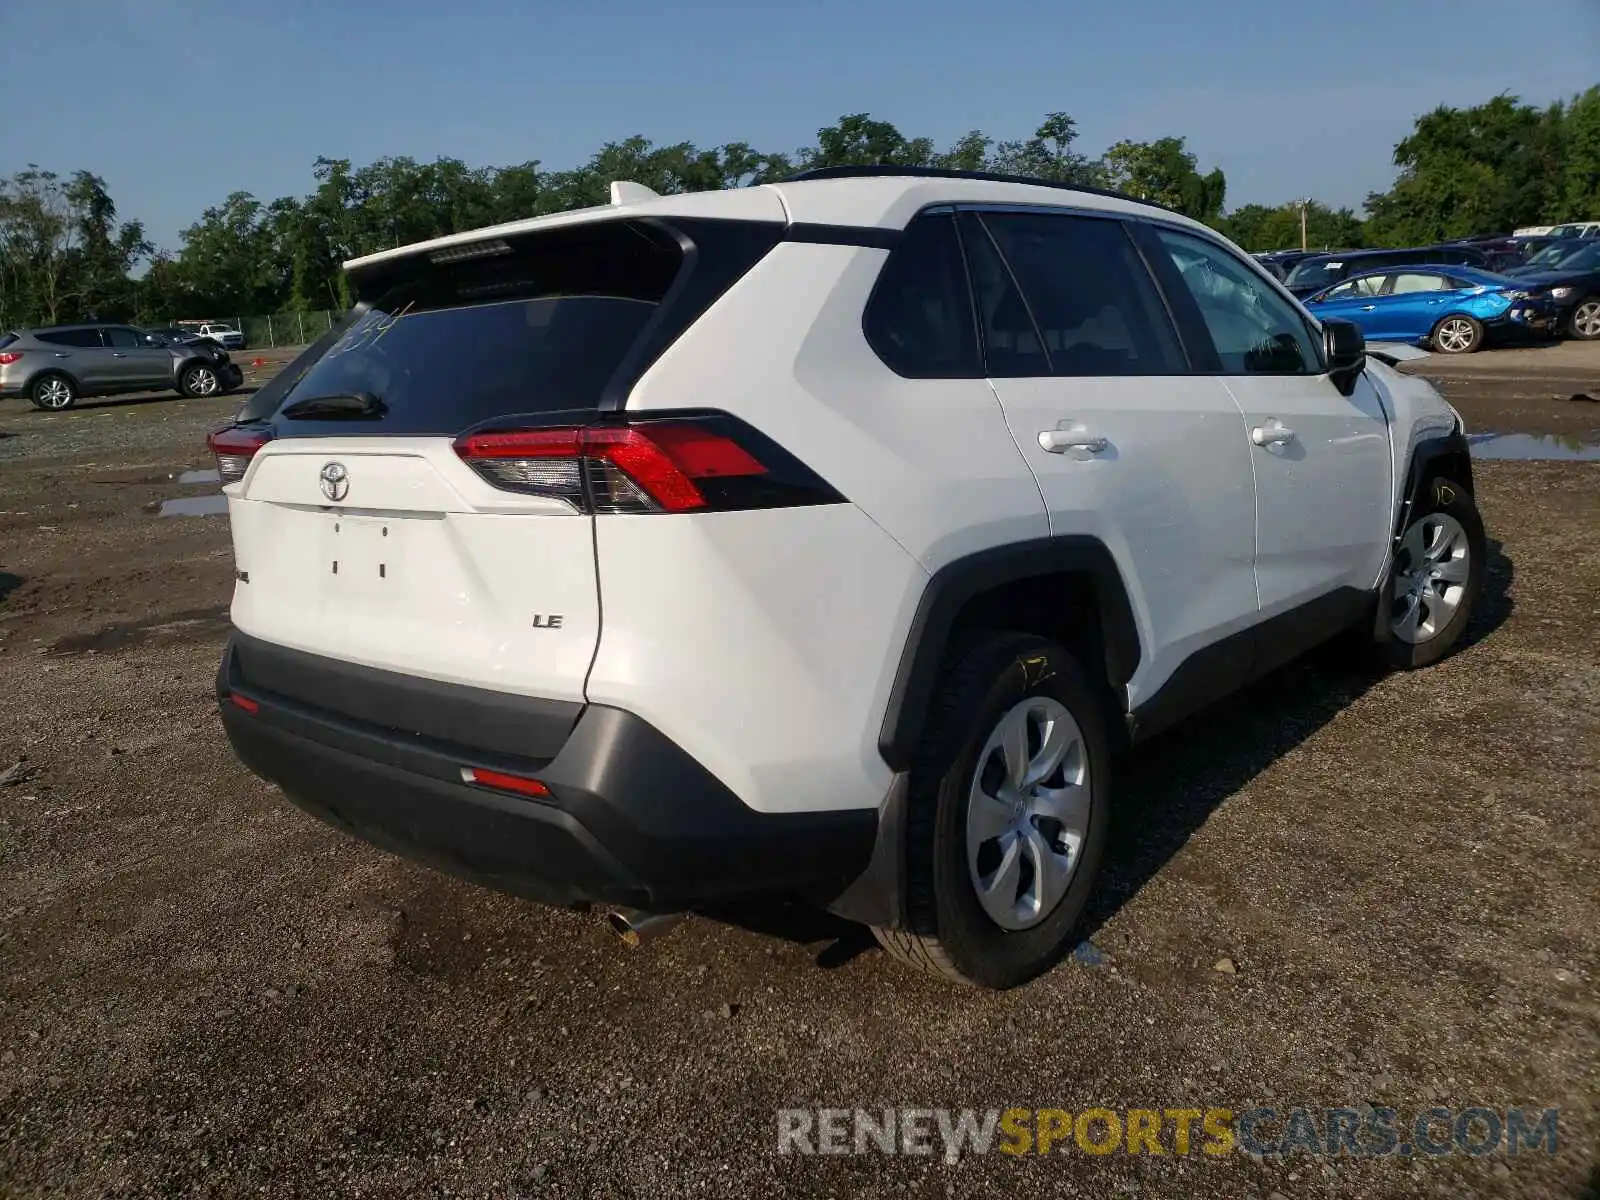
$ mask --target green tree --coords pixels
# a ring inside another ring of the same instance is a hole
[[[797,157],[801,168],[807,170],[834,166],[867,165],[932,166],[935,157],[932,142],[927,138],[907,139],[893,124],[873,119],[868,113],[857,113],[841,117],[835,124],[818,129],[817,145],[800,150]]]
[[[1246,250],[1255,251],[1298,248],[1301,244],[1300,207],[1299,202],[1288,202],[1279,206],[1247,205],[1228,214],[1215,223],[1218,229]],[[1337,249],[1358,248],[1365,245],[1362,221],[1348,208],[1334,209],[1313,199],[1307,204],[1306,219],[1307,246],[1317,249]]]
[[[1545,112],[1519,103],[1515,97],[1501,94],[1485,104],[1462,110],[1442,106],[1419,118],[1412,133],[1394,148],[1394,161],[1400,172],[1390,192],[1368,196],[1369,232],[1379,245],[1398,246],[1422,244],[1485,232],[1506,232],[1519,225],[1534,223],[1561,204],[1559,186],[1565,114],[1559,105]]]
[[[1076,122],[1065,113],[1055,112],[1048,115],[1030,139],[1003,142],[998,145],[993,162],[994,169],[1004,173],[1022,175],[1062,182],[1095,185],[1104,182],[1100,166],[1072,149],[1077,137]]]
[[[1168,136],[1152,142],[1121,141],[1111,147],[1102,160],[1103,175],[1110,186],[1137,198],[1163,204],[1198,220],[1214,222],[1220,219],[1226,195],[1226,179],[1220,167],[1202,176],[1198,171],[1196,155],[1186,150],[1184,138]]]

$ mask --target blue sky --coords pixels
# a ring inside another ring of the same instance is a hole
[[[639,132],[656,141],[747,142],[792,151],[844,112],[866,111],[944,146],[971,127],[1002,137],[1026,136],[1053,109],[1074,115],[1090,155],[1119,139],[1185,135],[1203,165],[1225,168],[1229,207],[1307,195],[1354,205],[1392,180],[1391,149],[1419,114],[1441,103],[1473,104],[1504,90],[1542,104],[1600,82],[1600,0],[1547,0],[1520,8],[1503,0],[1149,0],[1137,3],[1096,0],[802,0],[767,4],[721,0],[615,0],[586,4],[475,0],[233,0],[60,0],[47,4],[0,1],[0,175],[34,162],[61,172],[87,167],[105,177],[124,217],[140,217],[157,243],[175,247],[180,229],[234,189],[268,198],[311,190],[310,163],[319,154],[365,162],[384,155],[456,156],[476,165],[539,159],[549,168],[576,166],[603,142]]]

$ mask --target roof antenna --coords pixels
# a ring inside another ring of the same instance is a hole
[[[618,180],[610,183],[610,204],[614,206],[660,198],[659,194],[646,186],[635,182]]]

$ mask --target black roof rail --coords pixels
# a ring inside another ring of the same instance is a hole
[[[939,179],[961,179],[1044,187],[1090,194],[1139,204],[1180,215],[1185,215],[1167,205],[1106,188],[1035,177],[993,172],[882,164],[878,165],[847,165],[816,168],[790,176],[779,182],[796,182],[831,179],[883,177],[919,177]]]

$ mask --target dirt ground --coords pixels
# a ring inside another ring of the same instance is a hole
[[[760,932],[693,918],[639,952],[620,947],[594,917],[543,910],[391,858],[315,823],[233,761],[215,717],[211,683],[226,628],[232,566],[224,519],[153,516],[159,500],[209,491],[171,477],[208,463],[201,437],[239,398],[108,403],[57,416],[0,406],[0,771],[20,763],[0,792],[0,1196],[772,1196],[1597,1197],[1600,1186],[1600,465],[1482,462],[1479,497],[1495,547],[1488,592],[1465,648],[1432,671],[1383,677],[1334,649],[1295,665],[1122,766],[1108,874],[1083,932],[1090,947],[1032,986],[1001,996],[953,991],[898,969],[852,928],[772,912]],[[1374,1160],[1173,1156],[779,1157],[776,1110],[783,1107],[1251,1107],[1392,1105],[1406,1117],[1431,1106],[1560,1109],[1558,1153]],[[1600,393],[1600,347],[1566,345],[1426,364],[1475,430],[1554,432],[1600,441],[1600,406],[1567,397]]]

